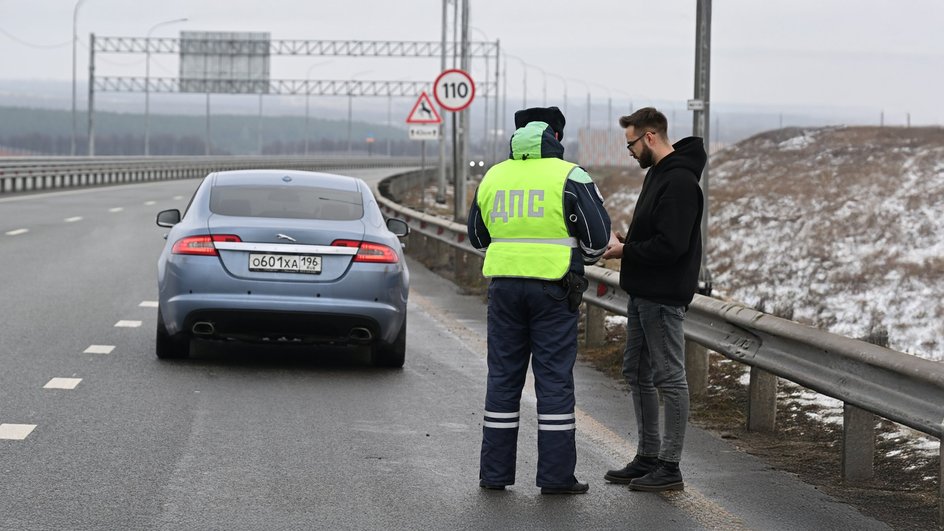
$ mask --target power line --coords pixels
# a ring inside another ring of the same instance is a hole
[[[0,32],[12,40],[22,45],[33,48],[40,49],[51,49],[64,47],[71,44],[71,40],[56,44],[38,44],[29,42],[18,37],[4,29],[0,27]]]

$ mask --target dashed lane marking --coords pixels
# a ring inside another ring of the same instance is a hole
[[[135,328],[142,326],[142,321],[138,320],[120,320],[115,323],[114,327]]]
[[[139,305],[139,307],[156,308],[158,307],[158,301],[142,301]]]
[[[183,200],[184,198],[183,196],[179,195],[173,197],[174,200]]]
[[[111,213],[116,213],[121,212],[125,209],[122,207],[113,207],[115,208],[110,208],[109,211]]]
[[[54,377],[42,388],[47,389],[62,389],[71,390],[76,388],[76,386],[83,380],[80,378],[70,378]]]
[[[0,439],[13,440],[23,440],[38,426],[31,424],[0,424]]]
[[[143,204],[146,206],[152,206],[156,204],[156,201],[150,200],[152,201],[147,201]]]
[[[27,233],[30,230],[23,228],[20,229],[12,230],[5,233],[6,235],[11,236],[15,236]]]
[[[91,345],[83,351],[83,353],[100,354],[110,354],[115,348],[115,346],[109,345]]]
[[[64,222],[69,223],[80,221],[84,218],[80,216],[74,216],[76,217],[72,217],[66,218],[65,217]]]

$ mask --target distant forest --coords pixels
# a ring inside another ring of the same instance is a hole
[[[0,145],[45,155],[67,155],[71,152],[72,116],[70,111],[31,108],[0,107]],[[201,155],[205,153],[206,119],[202,116],[151,114],[150,119],[150,155]],[[95,112],[95,155],[144,155],[145,114],[103,112]],[[259,118],[251,115],[217,115],[210,118],[211,153],[218,155],[240,155],[259,154]],[[354,121],[351,127],[351,151],[387,155],[389,142],[390,155],[420,155],[421,142],[408,140],[406,130]],[[264,116],[262,120],[262,153],[268,155],[305,154],[305,118],[293,116]],[[325,120],[312,117],[309,124],[309,153],[347,152],[348,124],[342,120]],[[77,154],[84,155],[87,150],[87,115],[83,112],[77,112]],[[431,155],[436,148],[428,144],[427,153]]]

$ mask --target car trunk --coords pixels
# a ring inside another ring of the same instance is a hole
[[[332,242],[339,240],[361,241],[366,230],[361,220],[319,220],[282,218],[236,217],[213,214],[208,218],[208,228],[211,235],[236,235],[242,243],[217,244],[221,261],[226,270],[235,277],[256,280],[276,280],[306,282],[331,282],[343,277],[350,265],[356,249],[348,247],[331,247]],[[280,271],[274,269],[292,268],[300,263],[310,271],[314,261],[320,261],[320,272],[296,272]]]

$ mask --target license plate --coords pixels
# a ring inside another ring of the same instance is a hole
[[[249,271],[276,272],[293,272],[300,273],[319,274],[322,269],[322,257],[317,255],[276,254],[263,253],[250,253],[249,258]]]

